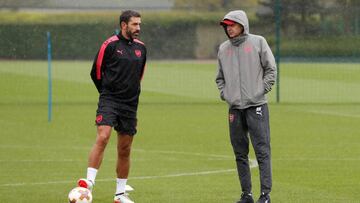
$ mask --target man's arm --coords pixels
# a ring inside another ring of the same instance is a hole
[[[108,39],[101,45],[100,49],[96,55],[93,64],[92,69],[90,74],[93,81],[99,93],[101,93],[103,87],[102,86],[103,74],[105,66],[106,59],[110,58],[115,48],[115,45],[111,42],[117,41],[120,39],[115,35]]]
[[[275,59],[271,50],[265,39],[263,37],[261,44],[261,53],[260,58],[261,56],[261,63],[264,71],[263,82],[264,80],[265,93],[268,93],[270,90],[271,92],[272,87],[275,83],[276,79],[276,73],[277,71]]]
[[[97,53],[94,60],[92,68],[90,73],[92,80],[98,91],[100,93],[102,89],[102,77],[98,78],[97,75],[97,65],[98,53]]]
[[[225,100],[223,91],[225,84],[225,83],[222,67],[220,59],[218,59],[218,72],[216,77],[216,81],[215,79],[218,88],[220,92],[220,98],[223,100]]]
[[[145,54],[142,67],[141,78],[140,76],[141,80],[142,80],[144,76],[144,73],[146,68],[147,54],[147,50],[145,46],[144,48]]]

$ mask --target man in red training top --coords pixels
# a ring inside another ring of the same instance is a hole
[[[79,179],[78,185],[91,190],[95,184],[96,175],[102,161],[105,149],[111,135],[112,127],[117,133],[117,165],[116,169],[117,175],[116,184],[117,182],[114,203],[133,203],[125,193],[125,187],[127,182],[130,166],[130,155],[133,138],[136,133],[137,117],[137,110],[141,86],[140,84],[143,76],[146,60],[146,56],[147,52],[144,43],[138,40],[141,22],[141,16],[138,12],[127,10],[120,15],[120,26],[121,30],[120,34],[112,36],[103,43],[95,58],[91,73],[91,77],[99,93],[99,101],[96,116],[97,134],[96,141],[90,152],[86,179]]]

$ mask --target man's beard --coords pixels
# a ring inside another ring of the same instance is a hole
[[[132,32],[129,30],[127,30],[126,33],[129,38],[133,39],[137,39],[139,35],[139,31]]]

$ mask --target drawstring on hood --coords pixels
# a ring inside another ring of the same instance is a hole
[[[232,11],[226,14],[223,19],[220,23],[223,27],[226,34],[229,38],[230,42],[235,46],[238,46],[245,41],[249,33],[249,24],[247,16],[245,12],[241,10],[234,10],[236,11]],[[244,30],[243,33],[236,37],[232,38],[230,38],[227,32],[226,27],[227,25],[223,22],[226,20],[228,20],[233,21],[243,26]]]

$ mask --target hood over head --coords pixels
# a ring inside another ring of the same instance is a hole
[[[223,19],[220,23],[223,26],[225,26],[233,24],[234,22],[240,24],[244,27],[244,34],[249,34],[249,24],[247,16],[245,12],[241,10],[234,10],[236,11],[232,11],[226,14]]]
[[[230,42],[235,46],[239,46],[241,44],[246,40],[249,33],[249,24],[247,16],[245,12],[241,10],[234,10],[236,11],[232,11],[226,14],[222,21],[221,20],[220,25],[222,25],[226,34],[229,38]],[[230,38],[230,37],[227,31],[227,26],[230,25],[234,25],[232,24],[237,23],[243,26],[244,30],[243,33],[236,37]]]

